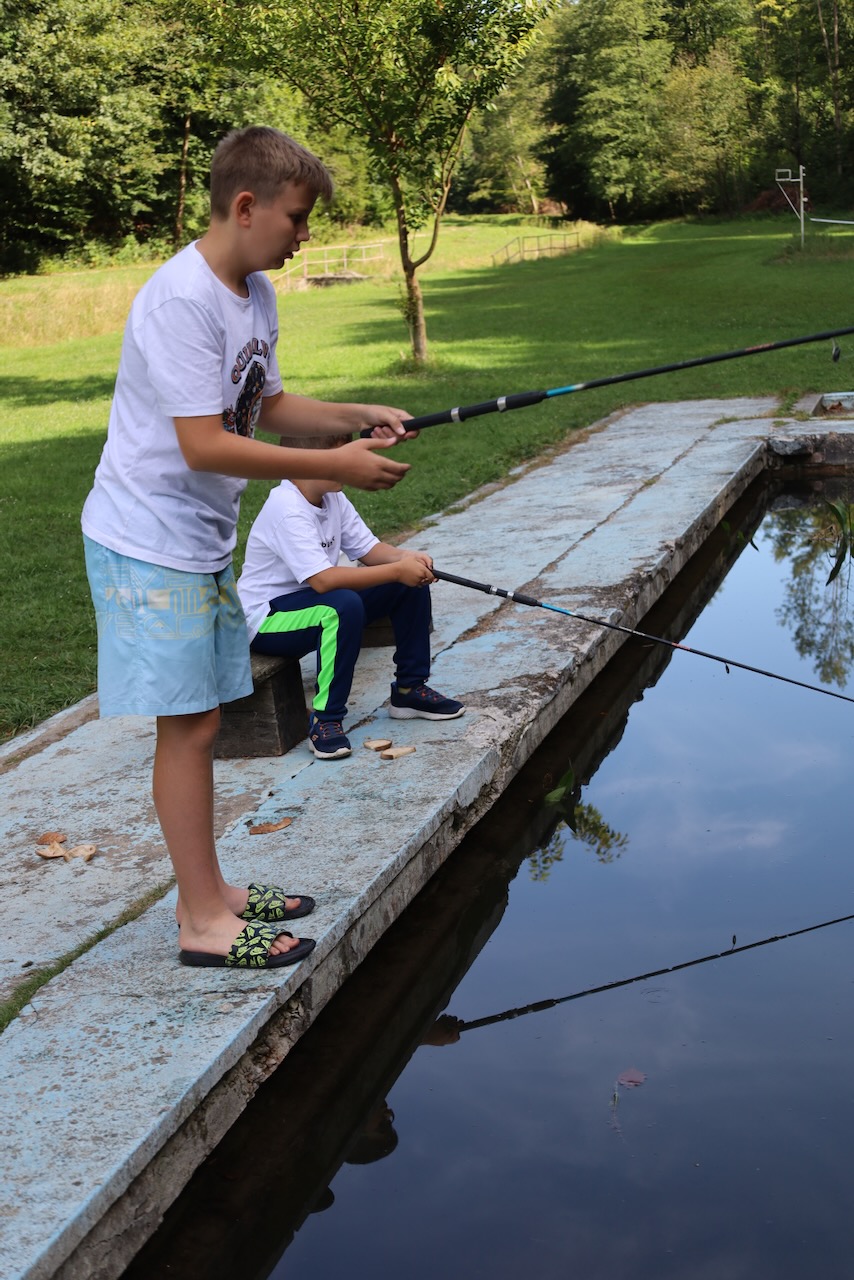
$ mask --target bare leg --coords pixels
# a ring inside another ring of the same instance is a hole
[[[158,717],[153,782],[154,804],[178,882],[180,909],[180,944],[183,949],[226,955],[245,923],[237,918],[246,904],[247,892],[225,883],[215,850],[213,812],[213,745],[219,725],[219,707],[204,713]],[[296,940],[280,935],[270,950],[272,955],[285,953],[296,945]]]

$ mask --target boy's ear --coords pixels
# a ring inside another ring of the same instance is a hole
[[[235,197],[232,203],[232,206],[237,223],[242,226],[246,226],[250,225],[252,213],[257,203],[256,198],[252,192],[248,191],[241,191]]]

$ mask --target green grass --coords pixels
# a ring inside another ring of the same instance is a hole
[[[427,372],[406,372],[407,338],[399,310],[400,280],[391,274],[359,285],[283,295],[280,360],[289,389],[317,397],[389,402],[416,414],[513,392],[561,385],[852,324],[849,300],[854,282],[854,228],[811,234],[804,254],[798,250],[794,219],[658,224],[622,232],[622,237],[565,257],[492,267],[490,256],[518,234],[536,232],[516,219],[452,219],[440,236],[439,251],[423,272],[431,361]],[[95,639],[80,546],[79,515],[103,441],[121,337],[116,309],[148,273],[132,268],[0,283],[3,346],[0,499],[2,579],[5,585],[0,637],[5,660],[0,705],[0,737],[31,725],[95,689]],[[404,454],[414,467],[403,483],[387,494],[352,494],[363,515],[382,537],[410,527],[622,405],[647,401],[778,393],[791,401],[809,391],[849,389],[854,345],[843,340],[841,363],[831,364],[829,345],[817,344],[554,399],[542,406],[426,431]],[[269,486],[248,487],[241,517],[241,544]],[[111,316],[109,330],[89,336],[93,315],[101,325]],[[62,340],[43,341],[51,328]],[[429,550],[429,529],[418,540]]]

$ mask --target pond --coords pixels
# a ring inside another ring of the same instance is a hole
[[[854,872],[851,836],[851,770],[854,704],[655,643],[631,640],[333,1001],[199,1172],[125,1276],[330,1280],[369,1272],[413,1280],[585,1276],[585,1280],[784,1279],[815,1272],[825,1280],[850,1276],[854,1237],[848,1182],[852,1142],[850,1083],[854,1058]],[[648,633],[854,698],[854,629],[847,544],[824,498],[850,503],[847,480],[814,492],[753,487],[642,625]]]

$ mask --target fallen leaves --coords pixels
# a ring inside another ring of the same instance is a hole
[[[416,752],[416,746],[393,746],[393,740],[385,738],[365,739],[364,746],[378,753],[383,760],[394,760]]]
[[[97,852],[97,846],[93,844],[80,844],[68,851],[69,858],[79,858],[88,863]]]
[[[46,859],[59,858],[66,858],[67,850],[63,848],[62,844],[57,841],[53,841],[45,844],[40,843],[37,845],[36,852],[39,856]]]
[[[293,818],[286,817],[276,822],[263,822],[250,825],[248,829],[250,835],[267,834],[282,830],[288,827],[293,822]]]
[[[67,836],[64,832],[46,832],[37,838],[35,853],[45,859],[63,859],[66,863],[77,857],[87,863],[93,858],[98,851],[96,844],[86,843],[76,845],[70,848],[66,846]]]

